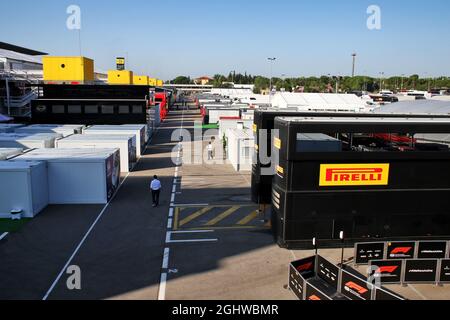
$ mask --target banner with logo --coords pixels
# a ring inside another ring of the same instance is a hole
[[[442,283],[450,283],[450,260],[448,259],[445,259],[441,260],[440,270],[439,274],[440,272],[439,282]]]
[[[404,283],[436,283],[437,281],[438,260],[407,260],[405,264]]]
[[[392,243],[388,243],[387,250],[387,259],[395,260],[402,259],[402,260],[409,259],[413,259],[415,258],[415,254],[416,242],[390,242]]]
[[[373,272],[371,275],[375,280],[379,280],[383,284],[398,284],[402,282],[402,276],[403,260],[374,260],[369,263],[372,268]]]
[[[448,242],[446,241],[420,241],[418,247],[418,253],[417,258],[420,259],[445,259],[447,255],[447,253],[448,247],[447,249]]]
[[[317,274],[319,278],[320,278],[336,290],[338,290],[339,280],[339,276],[340,268],[335,265],[323,258],[323,257],[319,256],[318,259],[318,267]]]
[[[315,268],[316,256],[292,262],[290,266],[289,273],[289,283],[288,285],[290,289],[300,300],[304,300],[304,292],[306,283],[306,279],[310,278],[315,276]]]
[[[373,285],[364,280],[361,279],[356,276],[351,274],[343,269],[342,273],[341,284],[341,293],[345,296],[352,300],[372,300],[372,295]]]
[[[384,253],[386,244],[384,242],[380,243],[357,243],[355,246],[355,265],[364,265],[369,264],[370,261],[375,260],[379,260],[384,259]]]

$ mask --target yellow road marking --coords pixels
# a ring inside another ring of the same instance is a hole
[[[212,207],[206,207],[192,214],[185,218],[186,219],[181,220],[179,225],[180,227],[185,225],[203,215],[212,209],[214,208]]]
[[[212,220],[205,224],[205,226],[211,226],[215,225],[229,216],[235,212],[240,209],[240,206],[235,206],[233,207],[232,207]]]
[[[175,208],[175,213],[174,226],[174,230],[177,230],[178,228],[178,224],[179,216],[180,208],[176,207],[178,208]]]
[[[255,211],[237,223],[237,225],[245,225],[247,224],[258,217],[259,214],[258,211]]]

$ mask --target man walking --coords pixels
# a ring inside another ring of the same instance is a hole
[[[158,207],[159,205],[159,200],[161,188],[161,182],[159,181],[157,176],[155,175],[151,183],[151,188],[153,204],[153,207]]]
[[[214,156],[213,155],[213,147],[211,142],[210,141],[207,147],[208,157],[208,161],[209,161],[213,160]]]

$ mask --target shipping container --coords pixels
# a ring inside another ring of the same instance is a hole
[[[122,71],[116,70],[109,70],[108,73],[108,84],[111,85],[132,85],[133,83],[133,72],[128,70],[120,70]]]
[[[122,126],[120,127],[136,129],[141,131],[141,135],[143,131],[145,133],[143,137],[142,135],[141,138],[145,139],[145,143],[148,143],[149,139],[151,138],[152,134],[153,127],[149,125],[131,124],[124,124],[119,126]]]
[[[80,148],[85,149],[120,149],[120,162],[121,172],[126,173],[130,172],[137,160],[137,152],[136,135],[118,135],[114,134],[108,135],[90,135],[74,135],[57,141],[56,147],[60,149],[76,149]]]
[[[13,161],[46,161],[48,170],[49,204],[106,204],[111,199],[118,187],[120,182],[120,149],[36,149],[15,158]]]
[[[208,124],[218,124],[221,117],[238,117],[240,118],[241,113],[241,109],[239,108],[223,107],[225,108],[207,108],[209,117]]]
[[[149,84],[149,80],[148,76],[133,75],[133,84],[136,85],[143,85],[148,86]]]
[[[21,217],[26,218],[32,218],[41,212],[48,204],[49,200],[47,174],[47,167],[45,162],[32,161],[28,162],[21,161],[17,162],[7,161],[0,161],[0,218],[9,218],[12,211],[22,210]]]
[[[15,130],[15,133],[22,134],[53,133],[59,134],[65,137],[75,134],[81,134],[85,128],[85,125],[78,125],[46,124],[37,124],[33,125],[30,125],[26,127],[22,127]]]
[[[83,134],[90,135],[122,135],[126,134],[126,135],[130,134],[136,136],[136,145],[138,146],[136,155],[139,159],[145,151],[146,145],[145,140],[145,135],[146,135],[144,126],[140,127],[129,127],[118,125],[117,126],[113,125],[96,125],[86,129]]]
[[[14,133],[16,129],[26,126],[23,124],[10,124],[0,123],[0,133]]]
[[[251,129],[244,130],[236,129],[229,129],[226,131],[227,143],[227,153],[228,159],[232,165],[235,170],[239,172],[252,171],[252,157],[253,155],[254,141]]]
[[[414,134],[450,133],[450,119],[358,118],[276,118],[275,127],[280,133],[274,137],[274,144],[280,151],[280,158],[272,189],[272,222],[274,234],[280,247],[303,248],[315,237],[324,244],[335,245],[339,243],[339,232],[343,230],[349,243],[359,241],[450,238],[450,215],[448,211],[450,204],[450,150],[447,144],[417,143]],[[311,150],[305,147],[304,136],[312,133],[318,142],[326,142],[321,149],[316,143]],[[340,152],[336,139],[343,143]]]
[[[43,80],[47,82],[75,82],[75,84],[82,83],[91,82],[95,80],[94,71],[94,60],[81,56],[69,57],[44,56],[42,59],[43,63]]]
[[[56,140],[62,138],[62,134],[50,133],[29,134],[23,133],[9,133],[5,134],[0,134],[0,148],[19,148],[23,149],[46,148],[55,148],[55,144]]]
[[[21,148],[0,148],[0,161],[6,160],[10,158],[14,157],[21,154],[23,151],[23,149]]]

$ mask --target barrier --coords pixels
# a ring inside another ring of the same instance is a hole
[[[404,298],[382,287],[377,287],[373,284],[366,281],[364,276],[357,271],[347,266],[343,269],[320,256],[317,255],[290,263],[288,287],[300,300],[312,301],[329,300],[405,300]],[[450,281],[450,260],[448,260],[446,275]],[[403,264],[402,260],[399,264]]]
[[[400,260],[423,259],[445,259],[450,257],[450,246],[449,241],[439,240],[434,241],[418,241],[396,242],[383,242],[361,243],[355,243],[354,256],[355,265],[366,265],[375,260]]]

